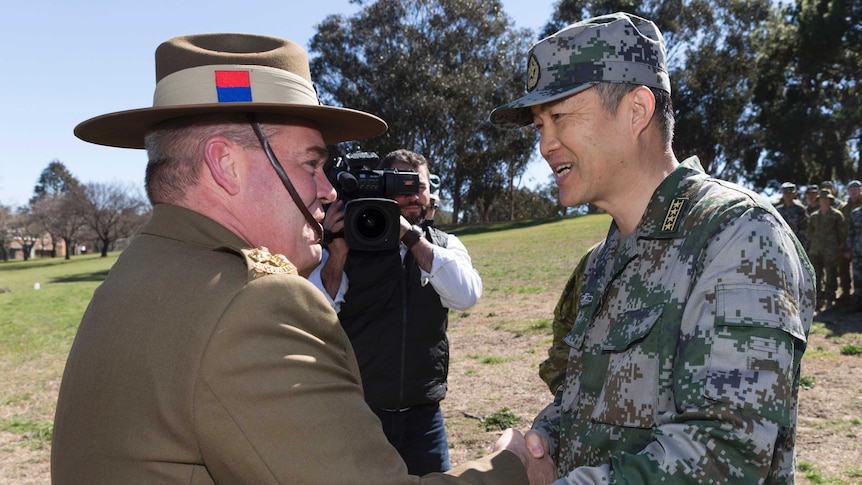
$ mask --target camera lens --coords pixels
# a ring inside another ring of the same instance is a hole
[[[348,201],[345,207],[344,224],[346,241],[351,250],[361,250],[365,251],[398,249],[400,245],[400,226],[399,222],[400,212],[398,204],[393,199],[375,198],[361,198]]]
[[[358,215],[356,221],[356,230],[362,237],[371,240],[379,239],[386,231],[388,224],[387,217],[385,213],[375,207],[368,207]]]

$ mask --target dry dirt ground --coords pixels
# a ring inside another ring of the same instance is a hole
[[[455,465],[489,452],[500,431],[485,431],[481,421],[508,407],[518,420],[516,427],[528,428],[533,416],[553,397],[537,375],[537,364],[543,360],[550,341],[550,317],[555,301],[547,301],[540,294],[501,298],[486,293],[481,302],[468,311],[451,315],[450,334],[452,348],[449,394],[443,405],[450,440],[452,461]],[[813,386],[800,391],[799,433],[797,450],[798,460],[811,469],[797,472],[797,483],[862,484],[862,355],[841,355],[841,349],[848,345],[862,346],[862,315],[840,309],[822,314],[815,320],[831,322],[812,333],[803,367],[803,376],[814,382]],[[0,484],[28,485],[49,483],[50,445],[41,446],[19,434],[0,431]],[[57,381],[45,384],[44,392],[56,391]]]

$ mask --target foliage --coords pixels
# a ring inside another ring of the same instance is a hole
[[[84,216],[84,222],[93,232],[95,236],[100,242],[100,250],[102,257],[106,257],[111,245],[120,238],[130,237],[144,222],[148,217],[148,206],[141,196],[119,183],[91,183],[86,186],[79,199],[80,209]]]
[[[764,132],[764,157],[760,169],[754,176],[754,185],[761,186],[771,179],[787,179],[787,173],[804,182],[859,177],[859,141],[862,134],[862,107],[858,66],[862,58],[862,6],[857,2],[818,0],[797,0],[795,5],[776,9],[767,23],[755,32],[756,41],[761,47],[756,71],[752,75],[755,82],[753,99],[756,110],[755,121]],[[855,150],[857,158],[855,171],[851,154]]]
[[[0,260],[6,262],[9,258],[9,249],[14,241],[19,244],[25,261],[29,259],[31,250],[41,240],[45,248],[49,239],[55,249],[59,240],[64,241],[66,250],[65,258],[69,260],[80,242],[91,242],[97,238],[103,257],[119,239],[131,237],[148,217],[149,205],[134,187],[117,182],[80,184],[59,160],[53,160],[43,171],[28,205],[14,211],[8,207],[0,205]]]
[[[8,249],[13,239],[12,220],[13,222],[13,213],[10,207],[0,204],[0,260],[4,261],[8,261]]]
[[[32,217],[40,229],[50,234],[56,245],[56,239],[63,239],[66,248],[65,259],[70,259],[72,253],[78,238],[84,235],[86,229],[85,222],[86,214],[81,203],[85,188],[81,186],[76,186],[65,193],[46,193],[39,197],[32,200],[29,210]]]
[[[841,355],[858,355],[862,354],[862,346],[855,345],[849,344],[842,347],[840,351]]]
[[[510,20],[503,12],[499,1],[459,0],[379,0],[369,4],[352,17],[328,16],[320,25],[310,44],[310,51],[319,55],[311,61],[311,70],[323,100],[375,113],[388,122],[389,130],[385,136],[363,142],[363,149],[385,153],[396,148],[407,148],[421,153],[429,160],[431,170],[442,176],[442,188],[452,202],[454,223],[458,222],[463,205],[482,201],[487,208],[502,194],[512,194],[512,179],[524,171],[532,155],[537,136],[533,130],[497,130],[486,121],[491,109],[523,94],[523,79],[519,70],[532,32],[512,30]]]
[[[22,435],[26,443],[34,449],[42,449],[51,441],[53,430],[53,422],[46,420],[30,421],[32,420],[21,420],[17,418],[9,420],[0,420],[0,430]]]
[[[802,375],[800,378],[800,386],[804,389],[809,389],[813,388],[816,384],[816,377],[808,375]]]
[[[80,184],[76,178],[70,173],[63,163],[55,159],[42,171],[34,189],[34,195],[30,201],[31,204],[45,196],[59,196],[77,188]]]
[[[480,424],[484,427],[486,431],[498,431],[503,430],[517,426],[520,422],[520,418],[512,412],[512,410],[507,407],[503,407],[498,411],[490,415],[480,419]]]

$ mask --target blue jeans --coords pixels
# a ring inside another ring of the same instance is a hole
[[[383,430],[389,441],[397,450],[407,465],[409,474],[420,476],[435,472],[444,472],[451,469],[448,448],[448,442],[441,409],[438,402],[413,407],[402,410],[374,410],[381,421]]]

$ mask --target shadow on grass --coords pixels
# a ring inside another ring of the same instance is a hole
[[[74,256],[68,260],[61,256],[55,257],[46,257],[32,258],[26,261],[20,260],[13,260],[5,261],[0,260],[0,271],[15,271],[42,268],[59,265],[68,265],[90,261],[96,257],[91,254],[83,256]]]
[[[814,320],[825,323],[829,334],[826,338],[832,338],[839,337],[848,333],[862,333],[862,313],[854,311],[853,305],[849,303],[844,303],[828,310],[822,311],[815,315]]]
[[[64,283],[83,282],[92,281],[99,282],[104,281],[110,270],[103,270],[89,273],[82,273],[64,276],[52,279],[52,282],[57,283]]]
[[[508,222],[488,223],[453,226],[441,226],[442,230],[458,236],[488,233],[522,228],[539,226],[551,223],[555,223],[567,218],[580,216],[568,216],[566,217],[555,217],[536,219],[530,219]]]

